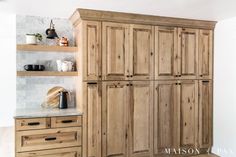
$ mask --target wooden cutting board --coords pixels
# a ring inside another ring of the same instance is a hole
[[[41,106],[44,108],[58,108],[59,104],[59,92],[64,91],[66,90],[64,88],[59,86],[56,86],[48,90],[47,95],[44,102],[43,102]]]

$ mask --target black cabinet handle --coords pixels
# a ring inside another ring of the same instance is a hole
[[[201,82],[205,83],[209,83],[209,80],[204,80]]]
[[[72,120],[64,120],[60,122],[64,123],[72,123],[74,121]]]
[[[55,137],[49,137],[44,139],[46,140],[44,141],[52,141],[58,139]]]
[[[40,125],[40,123],[38,122],[29,122],[28,125],[31,126]]]

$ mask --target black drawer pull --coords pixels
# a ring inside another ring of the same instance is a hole
[[[40,125],[40,123],[38,122],[29,122],[28,125],[31,126]]]
[[[46,140],[44,141],[50,141],[58,139],[55,137],[49,137],[44,139]]]
[[[72,123],[74,121],[70,120],[64,120],[60,122],[64,123]]]
[[[201,82],[205,83],[209,83],[209,80],[204,80]]]

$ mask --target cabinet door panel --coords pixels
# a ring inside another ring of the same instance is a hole
[[[104,22],[102,26],[103,32],[102,30],[103,36],[103,65],[103,75],[105,80],[122,80],[126,79],[126,77],[128,69],[128,51],[129,53],[128,47],[129,43],[127,42],[129,41],[128,37],[129,25],[125,24],[113,23]]]
[[[213,110],[212,105],[212,81],[210,80],[203,80],[199,81],[199,96],[200,94],[199,103],[199,140],[200,148],[210,148],[212,145],[212,129],[213,119],[212,114]]]
[[[102,127],[103,131],[102,146],[102,156],[105,157],[123,157],[127,156],[127,124],[128,126],[127,113],[128,108],[127,99],[127,87],[125,82],[104,82],[103,85],[102,107]]]
[[[83,156],[92,157],[101,157],[101,91],[101,83],[84,83],[84,105],[83,109],[84,113],[83,120]]]
[[[212,79],[212,70],[213,72],[212,65],[212,60],[213,54],[212,56],[213,51],[212,46],[213,39],[212,38],[212,31],[210,30],[200,30],[199,43],[199,72],[198,76],[199,78],[208,79]]]
[[[148,157],[152,156],[152,152],[153,146],[152,147],[153,139],[153,86],[151,82],[144,82],[134,81],[131,83],[130,90],[130,107],[129,111],[130,115],[130,127],[129,142],[130,156],[136,157],[137,156]]]
[[[83,57],[84,61],[83,70],[83,79],[86,80],[97,80],[101,79],[101,55],[101,22],[89,21],[83,21],[83,41],[80,41],[84,43],[83,46]]]
[[[190,80],[188,81],[181,81],[180,92],[180,139],[180,147],[190,147],[195,148],[197,141],[198,136],[197,132],[198,128],[198,84],[196,80]]]
[[[169,27],[164,27],[158,26],[156,27],[155,28],[155,79],[170,79],[174,78],[175,75],[177,75],[178,59],[177,53],[178,53],[177,49],[178,37],[177,28]]]
[[[179,38],[178,47],[179,45],[178,54],[179,52],[178,75],[181,75],[181,78],[186,79],[195,79],[197,74],[198,66],[197,67],[198,51],[198,29],[189,29],[179,28],[178,30]]]
[[[179,134],[178,130],[179,116],[179,106],[177,94],[177,86],[176,81],[159,81],[155,83],[154,104],[154,153],[155,155],[163,153],[166,153],[164,148],[178,148],[178,144]]]
[[[129,59],[130,65],[130,74],[128,74],[132,77],[129,79],[140,80],[145,80],[152,79],[153,75],[153,64],[154,60],[153,47],[154,41],[153,28],[152,26],[140,25],[131,25],[130,34],[130,55]]]

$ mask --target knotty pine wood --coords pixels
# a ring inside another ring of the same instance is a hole
[[[71,72],[66,72],[50,71],[17,71],[17,76],[21,77],[28,76],[78,76],[78,72],[75,71]]]
[[[28,119],[28,118],[26,119],[16,119],[15,122],[15,127],[17,131],[22,130],[29,130],[42,129],[46,129],[50,127],[50,118],[34,118]]]
[[[69,127],[78,127],[82,126],[82,117],[80,116],[66,116],[64,117],[52,117],[51,120],[51,128]]]
[[[69,148],[58,149],[46,150],[40,151],[26,152],[18,153],[17,152],[16,157],[43,157],[41,156],[46,157],[82,157],[81,148],[82,147],[73,147]]]
[[[104,21],[109,22],[130,23],[137,24],[154,25],[166,26],[179,27],[198,28],[205,29],[214,29],[216,22],[216,21],[197,20],[191,19],[177,18],[148,15],[138,14],[109,11],[93,10],[79,8],[75,10],[73,14],[70,18],[70,20],[75,27],[79,24],[81,20],[85,20]]]
[[[73,47],[67,46],[69,47],[57,46],[41,45],[36,45],[22,44],[18,44],[16,47],[17,50],[19,51],[32,52],[36,51],[41,52],[67,52],[71,53],[73,52],[77,52],[78,48],[79,47]]]

